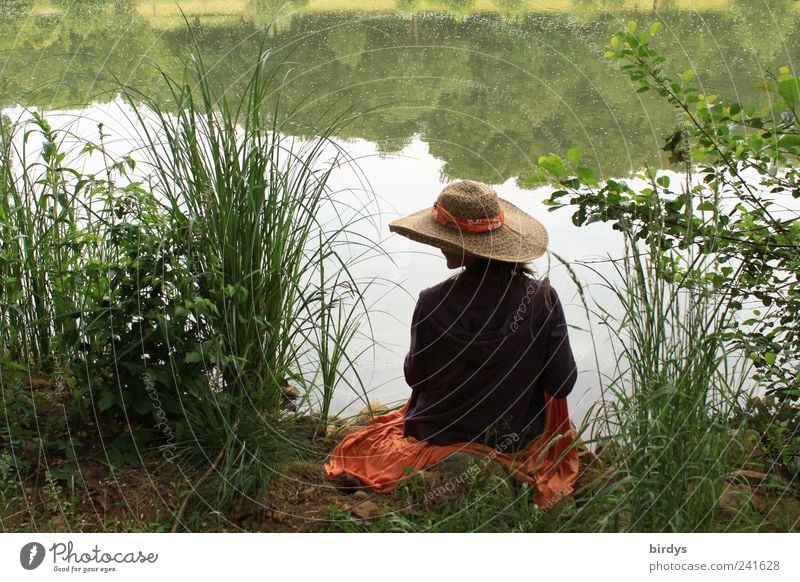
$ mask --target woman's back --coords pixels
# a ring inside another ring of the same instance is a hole
[[[575,362],[569,345],[563,312],[556,293],[546,281],[538,281],[513,268],[513,264],[479,260],[462,273],[422,292],[414,313],[411,334],[411,348],[405,360],[405,378],[414,390],[405,419],[404,434],[439,445],[467,442],[481,442],[505,450],[523,448],[541,433],[544,427],[545,390],[562,399],[573,387],[576,377]]]

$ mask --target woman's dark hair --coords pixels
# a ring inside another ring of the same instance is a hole
[[[489,272],[497,270],[511,270],[514,275],[527,275],[532,277],[536,277],[536,272],[529,263],[517,262],[511,262],[489,259],[480,257],[475,259],[467,268],[471,271],[476,271]]]
[[[552,306],[549,288],[550,284],[549,280],[546,276],[542,278],[537,277],[536,272],[530,263],[501,261],[483,258],[476,258],[465,270],[465,272],[480,273],[487,275],[494,273],[506,273],[511,272],[512,277],[528,277],[537,279],[539,283],[537,292],[544,293],[544,302],[549,310]]]

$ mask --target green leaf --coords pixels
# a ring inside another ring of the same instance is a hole
[[[632,33],[634,33],[637,29],[637,23],[634,21],[629,21],[627,24],[627,30]]]
[[[567,158],[573,165],[577,166],[581,159],[582,155],[582,151],[578,148],[572,148],[567,151]]]
[[[100,411],[103,412],[111,408],[115,403],[115,398],[113,393],[109,390],[105,390],[100,398],[98,399],[97,404]]]
[[[534,183],[532,184],[540,183],[544,183],[548,182],[548,178],[542,170],[537,170],[537,173],[535,175],[524,178],[523,181],[525,183]]]
[[[650,25],[649,30],[649,31],[651,35],[655,35],[661,30],[662,26],[660,22],[655,22]]]
[[[561,158],[553,153],[546,156],[541,156],[538,160],[538,165],[547,172],[558,178],[564,177],[568,173]]]
[[[793,78],[783,80],[778,83],[777,91],[784,99],[788,105],[793,106],[795,102],[800,99],[800,80]]]
[[[598,184],[594,171],[590,168],[585,167],[581,167],[577,169],[577,176],[580,181],[585,184],[589,186],[597,186]]]
[[[682,82],[685,84],[691,82],[696,76],[696,72],[691,69],[687,69],[682,72],[680,77]]]
[[[772,92],[777,92],[777,87],[774,83],[768,82],[756,82],[753,87],[755,88],[766,90]]]
[[[764,358],[767,363],[767,364],[772,365],[775,363],[776,359],[776,354],[773,352],[767,352],[764,354]]]
[[[782,148],[791,148],[800,146],[800,135],[796,134],[784,134],[778,141],[778,146]]]

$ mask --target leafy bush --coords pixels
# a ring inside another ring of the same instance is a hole
[[[676,182],[667,175],[648,169],[635,176],[646,185],[637,188],[624,180],[598,180],[593,170],[582,165],[580,149],[570,149],[565,160],[554,154],[541,157],[533,181],[553,181],[561,187],[550,196],[551,209],[574,207],[573,222],[578,226],[603,220],[622,233],[627,245],[618,271],[620,284],[607,281],[624,310],[620,319],[606,311],[606,322],[614,326],[613,339],[621,348],[617,372],[610,382],[614,399],[605,420],[625,477],[619,484],[623,528],[683,531],[707,530],[724,484],[727,429],[742,399],[741,378],[729,367],[738,354],[748,357],[755,367],[754,381],[797,415],[800,373],[800,212],[780,210],[776,196],[800,197],[798,110],[800,103],[800,81],[784,69],[763,87],[778,97],[768,109],[757,112],[756,108],[701,93],[691,70],[672,80],[663,71],[664,58],[650,44],[660,27],[658,23],[642,32],[632,23],[612,38],[606,56],[617,61],[640,92],[654,90],[674,107],[682,122],[664,145],[672,162],[683,164],[684,175]],[[778,423],[779,429],[764,432],[774,451],[793,451],[797,440],[791,426]]]
[[[734,309],[752,308],[755,301],[762,305],[730,327],[730,342],[744,349],[757,367],[757,379],[778,399],[797,402],[800,396],[800,217],[798,210],[780,210],[780,196],[800,198],[800,170],[797,163],[800,152],[800,81],[784,68],[768,82],[758,84],[776,96],[766,110],[701,93],[692,70],[684,72],[678,80],[667,77],[662,70],[665,58],[650,46],[659,24],[640,32],[632,22],[628,30],[615,34],[606,56],[620,61],[621,69],[637,84],[639,91],[655,91],[679,111],[684,121],[665,142],[671,161],[685,164],[687,185],[677,192],[667,175],[648,174],[652,185],[637,192],[625,182],[609,180],[600,186],[590,168],[571,168],[556,155],[540,159],[542,175],[550,174],[564,186],[552,196],[553,208],[562,207],[564,199],[577,208],[572,220],[577,226],[602,220],[662,249],[692,250],[696,256],[713,256],[720,267],[716,272],[693,270],[687,276],[699,276],[716,290],[731,293],[727,304]],[[680,280],[686,273],[664,273]],[[655,197],[662,201],[664,208],[653,205]],[[651,225],[656,219],[661,228],[651,231]]]

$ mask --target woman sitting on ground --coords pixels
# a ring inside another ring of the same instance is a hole
[[[535,219],[501,198],[486,184],[464,180],[447,185],[432,207],[391,223],[389,229],[417,241],[441,248],[449,268],[464,268],[459,274],[421,292],[412,317],[410,349],[404,363],[405,377],[413,393],[402,410],[376,417],[372,426],[347,436],[337,445],[326,468],[329,477],[343,487],[364,486],[380,492],[388,492],[414,472],[436,464],[456,452],[489,456],[511,468],[516,477],[534,486],[534,501],[543,507],[571,493],[578,469],[577,450],[573,447],[574,427],[569,420],[566,398],[576,382],[577,372],[559,297],[546,280],[536,280],[526,263],[545,253],[548,240],[545,228]]]

